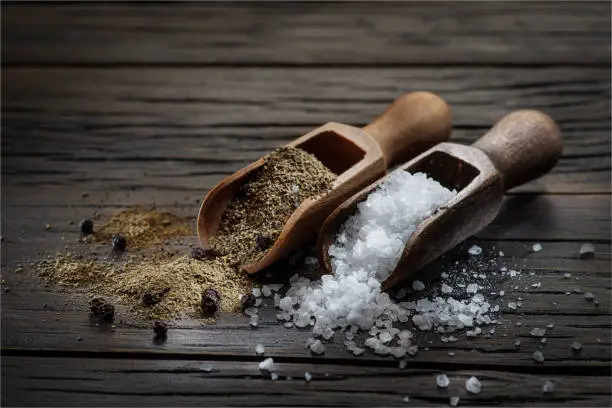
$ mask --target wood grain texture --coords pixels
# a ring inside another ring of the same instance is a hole
[[[410,396],[409,406],[433,406],[448,405],[449,396],[460,396],[462,405],[492,405],[504,400],[504,405],[555,406],[561,404],[576,406],[608,406],[610,402],[610,378],[606,376],[596,377],[550,374],[511,373],[489,370],[444,370],[452,383],[446,390],[435,387],[435,377],[441,371],[424,369],[373,368],[363,367],[358,370],[351,366],[301,363],[277,363],[279,381],[272,381],[260,373],[256,362],[184,361],[178,360],[134,361],[114,359],[73,359],[67,372],[64,358],[4,357],[2,364],[7,393],[3,395],[3,405],[81,406],[86,400],[89,405],[104,406],[194,406],[368,406],[406,406],[403,397]],[[483,384],[482,394],[477,395],[468,394],[464,387],[465,379],[475,374]],[[542,385],[549,379],[556,383],[555,394],[546,395],[541,392]],[[304,372],[311,372],[313,381],[304,382]]]
[[[609,98],[610,80],[607,69],[587,68],[579,70],[564,68],[528,69],[473,68],[405,69],[206,69],[85,70],[65,69],[4,69],[5,82],[4,127],[9,181],[42,184],[39,177],[47,178],[55,185],[66,179],[95,179],[87,168],[97,172],[102,167],[105,180],[147,176],[147,181],[125,181],[140,188],[150,183],[169,186],[182,183],[210,188],[216,181],[279,146],[330,120],[360,126],[372,119],[389,103],[407,89],[429,89],[443,97],[451,106],[454,127],[451,141],[472,143],[506,113],[517,108],[534,108],[546,112],[560,124],[565,144],[564,154],[550,175],[521,187],[518,192],[608,193],[610,189],[610,102]],[[74,171],[75,164],[85,172]]]
[[[340,65],[429,64],[501,65],[610,64],[610,4],[606,2],[566,2],[557,4],[540,2],[426,3],[286,3],[251,2],[239,4],[187,4],[135,6],[131,5],[12,5],[3,7],[3,25],[7,33],[2,60],[11,64],[49,63],[54,64],[152,64],[309,65],[332,64]]]

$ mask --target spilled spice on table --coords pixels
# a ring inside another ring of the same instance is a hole
[[[168,212],[161,212],[153,208],[143,207],[132,207],[116,213],[105,223],[96,228],[93,234],[84,239],[89,241],[106,242],[110,242],[115,236],[121,236],[126,239],[127,245],[130,249],[145,248],[162,244],[168,238],[192,235],[193,231],[186,219]]]
[[[224,213],[216,235],[210,239],[211,246],[220,252],[230,255],[230,259],[240,264],[249,264],[257,261],[277,239],[286,221],[303,201],[329,190],[337,176],[313,155],[301,149],[292,147],[282,147],[267,156],[265,162],[241,187],[238,193],[229,203]]]

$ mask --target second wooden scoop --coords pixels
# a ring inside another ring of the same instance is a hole
[[[550,170],[556,163],[562,151],[562,141],[559,128],[551,118],[537,111],[525,110],[511,113],[498,122],[490,131],[470,146],[443,142],[398,168],[414,173],[423,172],[447,188],[456,190],[458,194],[435,213],[420,224],[406,244],[399,262],[383,283],[383,288],[389,288],[408,278],[411,274],[490,223],[499,212],[505,191],[536,178]],[[357,204],[361,202],[387,178],[385,177],[365,188],[340,205],[326,220],[320,232],[318,241],[319,257],[322,267],[328,272],[332,270],[328,252],[341,226],[349,216],[355,213]]]
[[[337,175],[330,191],[303,201],[286,222],[278,238],[258,262],[241,266],[246,272],[253,273],[259,271],[292,252],[300,245],[316,235],[322,223],[335,207],[353,194],[382,176],[393,163],[406,161],[449,137],[451,126],[450,112],[446,103],[436,95],[426,92],[415,92],[401,96],[381,115],[363,129],[338,123],[329,123],[302,136],[285,146],[298,147],[312,154]],[[250,175],[264,164],[266,158],[262,158],[224,179],[207,194],[200,209],[197,226],[200,243],[205,249],[210,247],[209,240],[217,231],[227,205]]]

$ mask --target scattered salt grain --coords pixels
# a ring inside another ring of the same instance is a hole
[[[438,387],[442,388],[446,388],[449,386],[450,382],[449,378],[444,374],[441,374],[436,376],[436,383]]]
[[[399,368],[401,369],[405,369],[407,366],[407,361],[405,360],[400,360],[399,363]]]
[[[584,243],[580,248],[579,253],[581,258],[585,258],[589,257],[594,256],[595,252],[595,249],[593,244],[589,243]]]
[[[542,337],[545,335],[546,331],[546,329],[538,328],[534,328],[530,331],[530,335],[534,337]]]
[[[441,287],[441,289],[442,293],[447,294],[451,293],[453,290],[454,289],[450,286],[444,283],[443,283]]]
[[[271,380],[274,381],[278,380],[278,375],[275,373],[271,373],[270,376]]]
[[[536,362],[541,363],[545,360],[544,356],[542,352],[538,350],[533,353],[533,358]]]
[[[276,369],[274,364],[274,360],[272,358],[268,358],[259,363],[259,369],[262,371],[271,373],[275,371]]]
[[[415,280],[412,284],[412,286],[413,290],[417,291],[421,291],[425,289],[425,287],[424,283],[418,280]]]
[[[573,351],[577,352],[581,351],[582,347],[582,344],[580,342],[574,341],[570,346]]]
[[[543,393],[553,393],[555,388],[555,384],[551,380],[547,380],[543,386],[542,389]]]
[[[516,310],[517,306],[515,302],[508,302],[508,308],[513,309],[511,310]]]
[[[571,278],[571,274],[570,273],[566,273],[563,275],[564,279],[569,279]]]
[[[257,355],[263,355],[265,352],[265,348],[263,344],[257,344],[255,348],[255,351]]]
[[[466,292],[469,294],[473,294],[477,292],[479,288],[479,285],[474,283],[470,284],[469,283],[466,289]]]
[[[201,370],[205,372],[209,372],[208,373],[213,371],[213,367],[210,365],[205,365],[201,367]]]
[[[260,307],[262,305],[263,301],[261,298],[256,298],[254,306],[256,307]]]
[[[418,347],[417,345],[414,345],[407,347],[406,352],[411,356],[415,356],[418,352]]]
[[[502,297],[505,295],[505,292],[502,290],[499,291],[499,296]]]
[[[475,394],[479,394],[481,391],[482,386],[481,382],[475,377],[473,376],[469,378],[465,381],[465,386],[468,392]]]
[[[468,253],[475,256],[482,254],[483,251],[482,248],[476,245],[474,245],[469,248]]]
[[[536,282],[538,283],[533,283],[531,286],[534,288],[540,288],[541,286],[541,282]]]
[[[540,342],[543,346],[544,345],[547,343],[547,337],[546,339],[545,337],[541,339]]]
[[[252,291],[253,296],[258,297],[260,297],[262,293],[261,290],[261,288],[255,287],[254,287]]]
[[[454,396],[452,397],[450,397],[450,401],[449,402],[451,407],[457,407],[459,403],[460,399],[460,397]]]
[[[314,354],[318,354],[316,355],[323,354],[325,350],[325,348],[320,340],[314,340],[310,346],[309,345],[310,351]]]
[[[457,355],[453,352],[448,352],[447,355],[451,357],[455,357],[453,356]]]
[[[408,396],[404,396],[403,398],[403,402],[407,403],[410,402],[410,397]]]
[[[292,328],[294,325],[294,323],[292,322],[285,322],[283,326],[286,328]]]
[[[538,252],[542,250],[543,248],[541,244],[540,243],[536,243],[532,245],[532,251],[534,252]]]
[[[546,327],[551,329],[554,328],[554,323],[551,323],[546,326]]]
[[[591,292],[587,292],[584,294],[584,298],[589,301],[591,301],[595,298],[593,293]]]
[[[254,328],[258,327],[258,316],[256,315],[254,315],[250,317],[250,319],[249,323],[252,328]]]
[[[306,382],[310,382],[312,380],[312,376],[309,372],[305,372],[304,377],[304,378]]]
[[[521,341],[517,339],[514,344],[514,345],[516,348],[520,347],[521,343]]]
[[[263,285],[261,288],[261,293],[264,297],[268,297],[271,295],[272,291],[267,285]]]

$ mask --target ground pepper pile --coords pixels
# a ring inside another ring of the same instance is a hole
[[[192,236],[194,232],[186,219],[148,207],[133,207],[116,213],[106,222],[92,227],[90,219],[81,223],[81,231],[88,231],[81,241],[87,244],[99,243],[108,244],[108,256],[101,260],[91,256],[95,251],[85,254],[63,253],[39,263],[38,268],[40,275],[63,286],[87,288],[91,296],[118,300],[137,316],[149,319],[166,319],[186,317],[204,318],[211,323],[215,317],[206,314],[201,305],[203,294],[212,289],[218,294],[220,311],[236,312],[242,309],[241,297],[252,292],[253,282],[239,267],[240,262],[258,259],[278,236],[286,220],[302,201],[329,189],[336,176],[313,156],[298,148],[280,148],[268,156],[264,165],[242,186],[240,194],[230,203],[224,215],[219,234],[214,240],[215,251],[168,250],[166,244],[173,238]],[[117,236],[125,238],[126,251],[110,248]]]
[[[286,221],[301,203],[305,200],[328,191],[337,176],[333,173],[314,156],[302,149],[290,147],[282,147],[270,154],[262,167],[255,172],[240,189],[239,193],[230,202],[223,215],[217,234],[210,239],[211,245],[220,252],[233,255],[234,260],[242,265],[256,262],[277,239]]]

